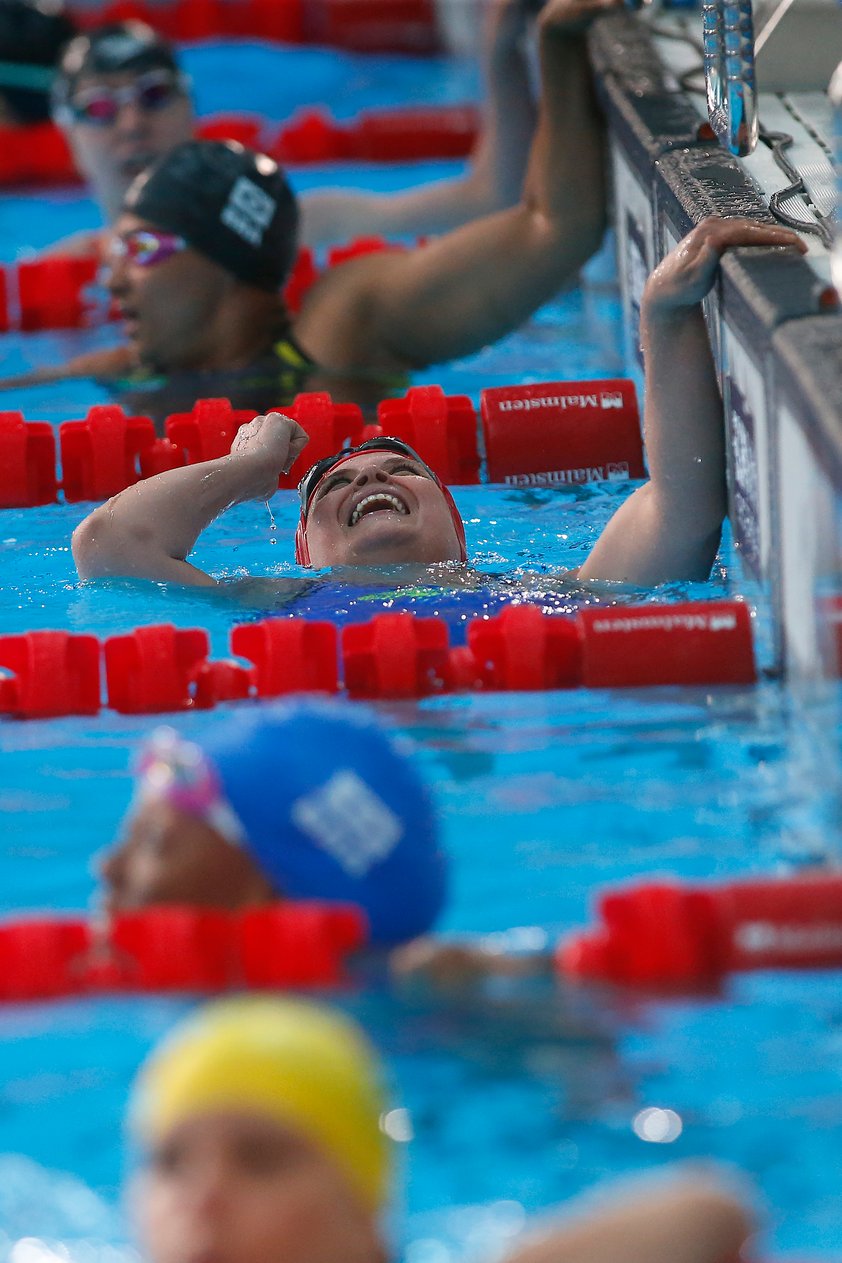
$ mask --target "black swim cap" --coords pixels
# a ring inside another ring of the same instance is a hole
[[[266,155],[248,150],[236,142],[195,141],[183,142],[134,181],[126,195],[122,209],[160,228],[183,236],[190,245],[247,284],[272,292],[282,287],[297,254],[298,203],[278,164]]]
[[[7,107],[13,122],[24,124],[46,121],[50,115],[50,93],[60,52],[76,32],[76,25],[64,12],[61,0],[0,0],[0,97]]]
[[[58,111],[67,105],[80,78],[127,71],[139,73],[153,69],[165,69],[180,77],[180,70],[174,50],[167,40],[146,23],[131,20],[104,24],[72,40],[63,53],[53,90],[53,107]]]

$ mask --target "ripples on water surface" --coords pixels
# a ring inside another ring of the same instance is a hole
[[[405,1196],[405,1263],[486,1259],[521,1227],[524,1212],[551,1206],[608,1173],[630,1172],[674,1157],[711,1156],[735,1162],[757,1177],[766,1201],[774,1249],[840,1254],[839,1152],[842,1141],[842,994],[838,975],[765,975],[739,979],[721,995],[670,1003],[588,994],[492,994],[491,1016],[465,1005],[432,1013],[382,995],[344,997],[387,1053],[397,1103],[408,1109],[414,1134]],[[454,698],[380,708],[411,740],[438,793],[453,867],[453,899],[442,927],[452,932],[486,932],[539,924],[551,935],[586,920],[592,888],[653,871],[721,878],[823,853],[834,840],[833,702],[808,725],[780,687]],[[50,1258],[116,1263],[128,1250],[118,1191],[123,1165],[118,1134],[127,1085],[140,1057],[185,1006],[181,1001],[112,999],[0,1010],[0,1250],[16,1263],[41,1263]],[[53,625],[108,636],[145,621],[207,626],[217,653],[224,653],[230,626],[268,611],[233,593],[242,574],[289,574],[296,505],[289,494],[273,501],[276,531],[262,505],[240,506],[207,532],[194,559],[232,583],[213,595],[169,591],[151,584],[77,584],[67,542],[84,509],[67,505],[0,515],[0,634]],[[129,797],[128,758],[149,721],[105,714],[98,718],[0,726],[0,882],[6,909],[86,907],[94,894],[91,859],[112,838]],[[611,593],[583,595],[552,575],[578,565],[627,488],[615,486],[534,493],[471,489],[458,492],[476,565],[490,576],[484,591],[436,597],[327,586],[304,597],[295,612],[362,620],[381,609],[441,610],[457,633],[465,617],[496,610],[512,593],[498,576],[523,577],[531,599],[558,613]],[[586,289],[571,291],[495,349],[421,378],[476,395],[482,385],[615,373],[618,306],[598,264]],[[306,102],[331,100],[340,114],[406,99],[463,100],[477,85],[466,67],[384,59],[375,88],[359,60],[295,51],[300,76],[261,73],[280,53],[241,50],[255,109],[288,111],[279,90]],[[0,200],[0,221],[11,258],[23,230],[34,244],[88,223],[90,211],[76,194]],[[41,356],[53,360],[115,335],[107,331],[8,339],[7,372]],[[76,416],[104,396],[78,383],[32,393],[14,402],[31,418]],[[209,47],[188,54],[202,109],[241,107],[224,95],[232,75]],[[385,187],[452,167],[352,172],[361,184]],[[673,589],[667,597],[712,597],[728,590],[722,569],[713,583]],[[186,734],[223,722],[223,712],[175,717]],[[299,188],[325,182],[325,171],[296,174]],[[762,654],[769,632],[761,610],[757,623]]]

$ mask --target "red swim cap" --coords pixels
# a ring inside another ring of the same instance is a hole
[[[307,536],[307,519],[310,505],[322,481],[338,467],[359,454],[359,449],[352,449],[337,456],[336,460],[326,468],[309,495],[307,504],[302,506],[295,537],[295,559],[300,566],[311,566]],[[447,505],[456,534],[460,552],[459,560],[464,563],[467,559],[467,550],[464,524],[450,489],[441,480],[438,476],[408,445],[404,445],[416,461],[424,467],[441,491]],[[365,450],[376,450],[376,440],[370,440]],[[393,449],[384,446],[384,453]]]

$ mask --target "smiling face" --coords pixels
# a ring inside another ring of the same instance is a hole
[[[100,874],[104,888],[104,906],[108,912],[117,913],[160,904],[187,904],[234,909],[279,898],[244,848],[229,842],[207,823],[164,801],[148,801],[135,811],[128,823],[124,838],[105,854],[100,863]]]
[[[188,247],[172,254],[165,260],[142,266],[126,254],[108,253],[109,290],[116,300],[123,319],[126,337],[141,363],[156,371],[197,370],[215,367],[217,319],[222,304],[229,300],[237,284],[236,279],[218,264]],[[155,225],[129,214],[122,214],[115,226],[116,237],[124,239],[135,230],[156,230]]]
[[[193,106],[183,91],[174,89],[156,108],[146,108],[136,100],[126,100],[120,105],[113,122],[105,126],[83,120],[75,120],[63,125],[80,173],[92,183],[96,196],[110,217],[115,213],[134,177],[182,142],[191,138],[194,124]],[[150,77],[148,73],[124,72],[82,76],[74,86],[72,99],[84,102],[99,89],[118,91],[140,84]],[[163,83],[166,76],[157,72]],[[171,76],[173,86],[178,82]]]
[[[306,533],[311,565],[316,568],[349,565],[429,564],[462,560],[462,551],[447,499],[430,472],[418,462],[399,454],[377,450],[361,453],[343,462],[323,478],[316,490],[307,515]]]
[[[372,1213],[362,1206],[343,1173],[325,1152],[297,1128],[256,1114],[217,1112],[198,1115],[174,1127],[155,1147],[135,1191],[135,1211],[145,1251],[152,1263],[339,1263],[384,1263],[385,1254]]]

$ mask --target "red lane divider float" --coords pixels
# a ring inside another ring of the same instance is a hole
[[[142,0],[115,0],[94,10],[83,4],[72,4],[70,12],[81,27],[133,18],[146,21],[172,40],[190,41],[224,37],[254,38],[287,43],[317,43],[360,52],[400,52],[423,54],[443,51],[437,25],[434,0],[249,0],[175,0],[165,5],[146,3]]]
[[[56,502],[58,489],[54,430],[48,422],[25,422],[20,412],[0,412],[0,508],[29,507]]]
[[[0,265],[0,332],[82,328],[101,324],[118,316],[117,310],[110,304],[104,287],[98,283],[100,260],[95,254],[80,258],[66,256],[15,264]],[[302,247],[284,289],[284,302],[293,314],[299,310],[308,290],[320,276],[312,249]],[[326,266],[330,268],[360,255],[388,249],[407,249],[380,237],[359,238],[328,251]]]
[[[301,902],[275,904],[238,914],[179,906],[163,906],[113,917],[104,928],[81,918],[33,917],[0,924],[0,1002],[42,999],[110,991],[193,991],[212,992],[241,987],[265,988],[335,985],[346,978],[346,958],[369,940],[365,914],[354,905]]]
[[[334,161],[393,162],[428,159],[457,159],[469,156],[477,139],[480,125],[480,113],[473,105],[437,108],[411,108],[363,113],[350,123],[340,123],[323,110],[315,109],[297,112],[269,144],[266,151],[280,162],[286,164],[324,163]]]
[[[352,698],[397,699],[460,691],[519,691],[587,687],[748,684],[756,679],[749,609],[741,601],[625,606],[600,611],[582,610],[573,617],[544,615],[536,606],[512,606],[490,619],[476,618],[467,625],[467,645],[451,648],[446,622],[407,613],[379,614],[368,622],[344,627],[297,618],[267,620],[235,627],[230,634],[231,654],[247,661],[210,661],[208,632],[153,624],[103,641],[51,630],[0,637],[0,667],[10,674],[0,680],[0,713],[20,718],[96,713],[100,707],[100,649],[104,663],[107,704],[118,712],[135,714],[210,708],[218,703],[249,698],[272,698],[302,692],[335,693],[343,688]]]
[[[200,139],[235,140],[249,148],[261,150],[282,163],[300,165],[341,161],[390,162],[465,158],[471,153],[479,132],[480,114],[474,106],[430,107],[365,112],[349,122],[339,122],[326,111],[317,109],[296,112],[280,129],[274,129],[262,119],[248,114],[215,115],[199,121],[195,133]],[[62,131],[50,121],[23,126],[0,126],[0,187],[10,188],[28,184],[77,184],[82,183]]]
[[[449,485],[468,485],[480,482],[480,444],[484,444],[490,480],[519,485],[562,485],[605,479],[642,477],[645,471],[634,385],[618,380],[585,384],[595,389],[584,395],[580,383],[505,388],[510,401],[536,390],[550,392],[540,425],[525,424],[520,411],[494,412],[486,397],[500,395],[500,390],[482,391],[481,426],[469,397],[445,395],[439,386],[412,387],[403,398],[380,401],[377,425],[366,425],[362,410],[355,404],[335,404],[326,392],[303,393],[280,410],[296,419],[310,435],[310,443],[278,486],[293,489],[311,464],[351,443],[384,434],[405,439]],[[102,500],[145,478],[172,468],[218,458],[228,452],[237,429],[255,415],[249,410],[234,410],[227,399],[199,400],[190,413],[173,414],[165,421],[165,438],[157,438],[151,418],[126,416],[119,406],[96,406],[84,417],[58,426],[63,482],[55,478],[55,453],[45,423],[24,421],[19,413],[0,413],[0,453],[9,457],[0,463],[0,507],[23,507],[55,501],[61,488],[67,501]],[[575,421],[559,401],[569,396],[588,401],[576,406]],[[624,406],[605,409],[599,402],[601,394],[622,397]],[[522,472],[528,463],[543,466],[538,475]]]
[[[234,627],[230,640],[232,653],[254,664],[252,675],[256,696],[270,698],[297,692],[335,693],[339,690],[338,657],[338,631],[332,623],[293,619],[276,619]]]
[[[108,699],[111,707],[120,713],[150,713],[189,708],[193,703],[191,688],[198,670],[207,660],[210,642],[207,632],[201,629],[177,629],[168,625],[140,627],[128,635],[109,638],[104,643],[104,653]]]
[[[565,382],[488,389],[482,392],[481,411],[486,444],[489,481],[518,486],[549,486],[645,477],[635,385],[627,380]],[[592,424],[595,417],[602,417],[603,425]]]
[[[0,666],[13,675],[0,679],[0,712],[20,718],[38,718],[66,714],[85,715],[98,713],[100,708],[100,646],[96,637],[87,635],[72,635],[62,631],[44,631],[0,637]]]
[[[842,967],[842,874],[828,874],[743,880],[721,885],[687,885],[671,880],[649,882],[604,894],[598,901],[598,927],[565,937],[557,949],[557,966],[564,976],[629,985],[679,988],[711,985],[733,971],[764,969]]]

